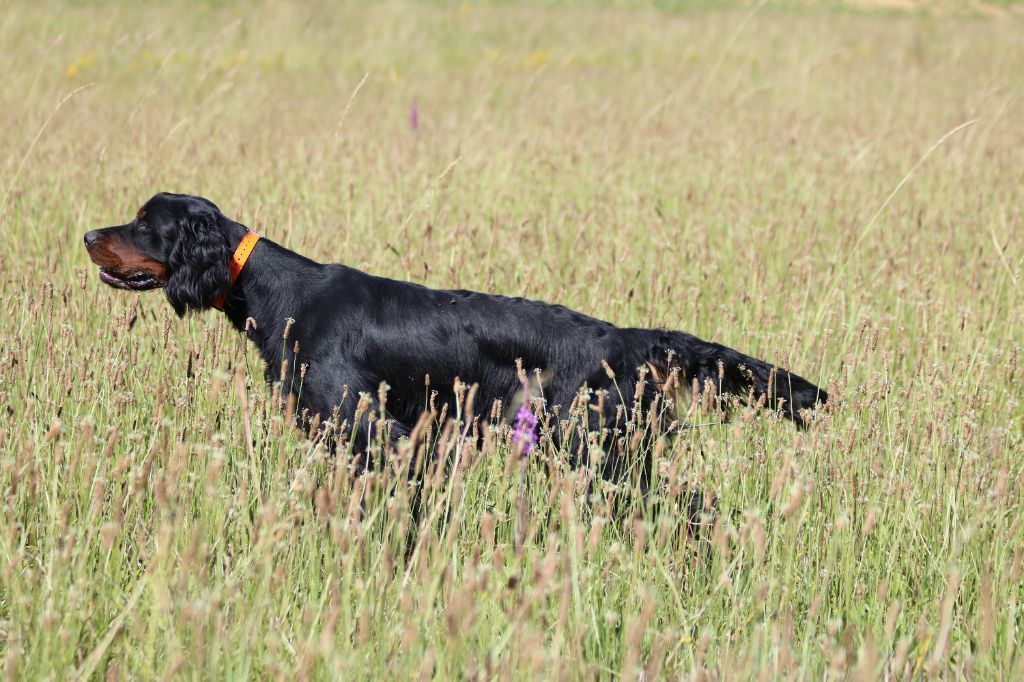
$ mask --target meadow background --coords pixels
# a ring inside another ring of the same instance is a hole
[[[657,4],[155,3],[7,2],[0,5],[0,653],[6,678],[595,678],[1023,677],[1024,482],[1024,22],[1017,6],[1001,3]],[[583,501],[580,478],[550,446],[520,466],[500,439],[479,451],[438,429],[429,447],[460,456],[456,475],[429,480],[425,522],[412,557],[405,555],[408,496],[392,471],[359,479],[287,428],[262,381],[261,361],[214,311],[180,322],[159,293],[134,296],[102,286],[80,242],[90,228],[125,222],[152,193],[165,190],[205,195],[230,215],[303,254],[417,282],[554,300],[620,324],[676,327],[778,362],[831,389],[830,411],[802,432],[770,415],[741,409],[724,425],[713,415],[682,415],[696,427],[656,446],[658,501],[615,516],[607,503]],[[699,538],[686,537],[679,502],[692,485],[714,493],[718,511]]]

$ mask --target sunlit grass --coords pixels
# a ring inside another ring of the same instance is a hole
[[[0,11],[0,113],[0,193],[0,654],[8,677],[204,678],[595,677],[961,676],[1022,677],[1024,346],[1024,46],[1015,20],[773,9],[673,13],[641,8],[300,4],[109,6],[20,3]],[[126,220],[146,198],[160,189],[203,194],[236,219],[307,255],[418,282],[554,300],[620,324],[680,328],[783,364],[831,389],[833,409],[802,433],[771,415],[740,409],[727,422],[697,413],[677,438],[626,435],[626,447],[653,448],[659,484],[646,502],[621,487],[595,485],[549,445],[521,462],[499,428],[478,451],[457,426],[432,423],[374,475],[351,476],[348,455],[331,456],[289,428],[256,356],[214,311],[180,322],[159,294],[133,296],[101,286],[80,243],[85,230]],[[451,469],[429,472],[422,486],[423,521],[410,544],[408,469],[415,448]],[[716,498],[714,524],[694,540],[684,522],[692,489]]]

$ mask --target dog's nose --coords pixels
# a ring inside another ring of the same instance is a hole
[[[99,230],[92,230],[94,231],[87,232],[84,237],[84,241],[87,248],[94,245],[99,241],[101,236]]]

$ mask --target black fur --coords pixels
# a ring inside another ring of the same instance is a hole
[[[165,295],[179,316],[183,316],[186,312],[202,310],[209,307],[211,301],[228,287],[230,282],[229,262],[233,249],[229,246],[227,236],[220,224],[222,216],[215,206],[200,205],[177,218],[177,233],[179,237],[173,241],[168,260],[168,278],[164,287]]]
[[[566,411],[582,386],[609,390],[602,404],[607,425],[614,420],[621,396],[630,402],[645,363],[663,380],[677,365],[687,392],[695,379],[699,390],[709,380],[720,393],[782,406],[783,414],[800,424],[802,411],[826,402],[826,393],[803,378],[723,346],[677,331],[617,327],[558,305],[460,290],[438,290],[372,275],[340,264],[319,264],[263,238],[227,296],[223,311],[237,330],[246,330],[246,320],[256,320],[247,332],[267,363],[267,378],[277,379],[283,359],[293,368],[285,377],[283,391],[298,396],[299,408],[327,418],[337,409],[339,418],[352,424],[359,392],[376,398],[380,382],[388,383],[387,414],[395,423],[392,436],[405,435],[416,423],[427,403],[426,374],[441,403],[452,400],[455,379],[478,385],[477,414],[488,413],[495,400],[509,406],[522,386],[515,365],[519,358],[528,371],[538,367],[550,376],[542,390],[547,405]],[[208,308],[229,283],[228,260],[248,228],[224,216],[210,201],[186,195],[160,194],[149,200],[132,223],[89,233],[85,238],[92,254],[107,238],[138,251],[137,260],[162,264],[151,273],[179,315]],[[94,255],[116,287],[128,274]],[[125,281],[125,288],[152,288],[144,273]],[[653,381],[641,391],[648,400],[654,397]],[[288,319],[294,320],[286,345],[282,340]],[[365,447],[365,428],[356,438],[356,448]],[[603,360],[614,370],[615,387],[602,364]],[[300,386],[300,365],[309,365]],[[339,405],[347,387],[349,399]]]

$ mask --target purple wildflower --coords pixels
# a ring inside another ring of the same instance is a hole
[[[414,131],[418,130],[419,120],[418,107],[415,101],[411,106],[409,112],[409,120],[410,128]]]
[[[522,406],[516,414],[515,419],[515,429],[513,435],[513,444],[519,444],[522,454],[529,454],[539,441],[537,431],[538,419],[533,413],[527,401]]]

